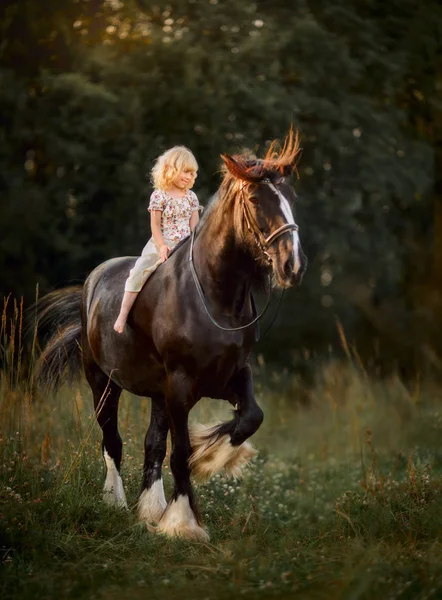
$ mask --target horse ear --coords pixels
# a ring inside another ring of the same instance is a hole
[[[235,177],[243,180],[247,180],[247,169],[244,164],[243,164],[233,157],[227,154],[222,154],[221,157],[224,163],[227,170]]]
[[[237,179],[250,183],[259,183],[262,179],[262,168],[257,174],[256,169],[256,165],[251,166],[241,160],[242,157],[236,158],[226,154],[222,154],[221,157],[226,167],[227,171]]]
[[[235,174],[235,172],[239,167],[239,163],[231,156],[227,154],[222,154],[220,155],[227,169],[233,174]]]

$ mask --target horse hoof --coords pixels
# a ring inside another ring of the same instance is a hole
[[[208,542],[210,538],[206,530],[198,524],[197,520],[193,511],[190,506],[189,501],[187,496],[181,495],[170,503],[156,527],[149,527],[149,530],[171,537],[178,537],[194,541],[204,542]]]
[[[209,427],[200,425],[193,428],[190,432],[190,440],[193,451],[189,463],[193,476],[197,482],[204,482],[208,480],[215,474],[223,470],[227,477],[240,478],[243,470],[253,456],[257,454],[256,450],[248,441],[238,446],[231,445],[230,434],[218,435],[219,426]]]
[[[126,499],[123,492],[123,496],[117,494],[114,489],[108,490],[103,490],[103,494],[102,498],[104,503],[111,507],[124,509],[128,511],[128,507]]]
[[[140,520],[144,521],[148,524],[157,523],[159,522],[166,509],[167,505],[165,498],[162,479],[158,479],[149,489],[144,489],[138,501],[138,516]]]
[[[190,527],[186,526],[169,528],[160,523],[155,527],[151,526],[147,527],[150,531],[173,538],[177,537],[183,539],[205,543],[210,541],[210,537],[206,530],[198,525]]]

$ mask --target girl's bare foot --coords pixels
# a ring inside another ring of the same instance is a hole
[[[114,325],[114,329],[117,333],[122,334],[124,330],[126,322],[126,321],[127,320],[122,317],[118,317]]]
[[[114,329],[117,333],[122,334],[125,328],[126,322],[130,311],[132,306],[133,305],[138,294],[138,292],[125,291],[117,319],[114,325]]]

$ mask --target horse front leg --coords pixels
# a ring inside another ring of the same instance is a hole
[[[233,420],[211,427],[198,426],[191,430],[191,443],[193,452],[190,461],[193,476],[200,481],[205,481],[218,472],[223,470],[227,476],[240,477],[244,467],[257,452],[246,440],[257,431],[263,420],[263,414],[254,397],[251,367],[247,364],[244,368],[235,375],[229,383],[233,396],[231,401],[236,407]]]
[[[169,424],[164,396],[152,397],[151,404],[151,418],[145,439],[145,454],[142,489],[138,504],[138,515],[140,520],[144,521],[148,524],[157,523],[160,519],[164,512],[167,504],[165,499],[162,475],[162,466],[166,453]]]
[[[190,479],[189,459],[191,454],[188,426],[188,415],[192,402],[192,382],[184,373],[175,372],[168,377],[166,398],[166,402],[172,441],[172,450],[170,462],[172,472],[174,479],[174,489],[172,497],[156,529],[158,532],[171,536],[177,536],[200,541],[208,541],[209,537],[201,525]]]

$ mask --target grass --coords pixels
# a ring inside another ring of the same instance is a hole
[[[212,538],[210,544],[197,544],[154,536],[137,522],[135,508],[140,482],[142,459],[142,443],[149,416],[149,401],[124,394],[119,418],[125,445],[125,458],[122,471],[131,511],[110,510],[100,502],[103,477],[99,435],[86,388],[65,389],[55,397],[34,396],[3,388],[0,401],[2,427],[0,445],[0,529],[2,541],[1,598],[122,598],[168,598],[178,593],[193,598],[225,598],[240,594],[252,597],[290,597],[295,593],[306,598],[437,598],[442,596],[441,502],[442,498],[440,435],[442,412],[439,389],[428,386],[416,396],[408,392],[398,379],[387,382],[370,382],[350,366],[331,365],[323,371],[311,393],[311,407],[302,410],[296,403],[298,381],[287,374],[282,381],[260,369],[257,394],[268,418],[254,440],[261,452],[240,483],[219,476],[197,489],[201,511]],[[205,423],[228,415],[224,404],[203,399],[194,418]],[[166,489],[171,489],[171,477],[166,467]]]
[[[183,597],[199,599],[249,598],[400,599],[442,598],[442,452],[440,443],[442,424],[442,388],[429,382],[410,391],[397,377],[382,381],[370,380],[361,369],[334,361],[319,371],[314,386],[307,391],[293,374],[272,372],[261,362],[257,370],[256,393],[267,419],[253,440],[260,452],[241,481],[229,481],[220,476],[197,488],[200,509],[212,539],[208,545],[151,535],[136,519],[136,504],[141,478],[143,440],[149,419],[149,401],[123,394],[119,423],[124,443],[123,475],[130,511],[108,509],[101,501],[104,472],[101,456],[101,434],[95,422],[89,391],[84,385],[63,388],[55,397],[29,391],[29,384],[21,389],[9,368],[2,377],[0,388],[0,591],[1,599],[89,598],[110,600]],[[228,408],[221,402],[204,400],[196,407],[193,419],[205,423],[227,418]],[[165,471],[166,493],[170,492],[172,483],[167,461]],[[308,408],[301,408],[298,398],[308,398]]]

